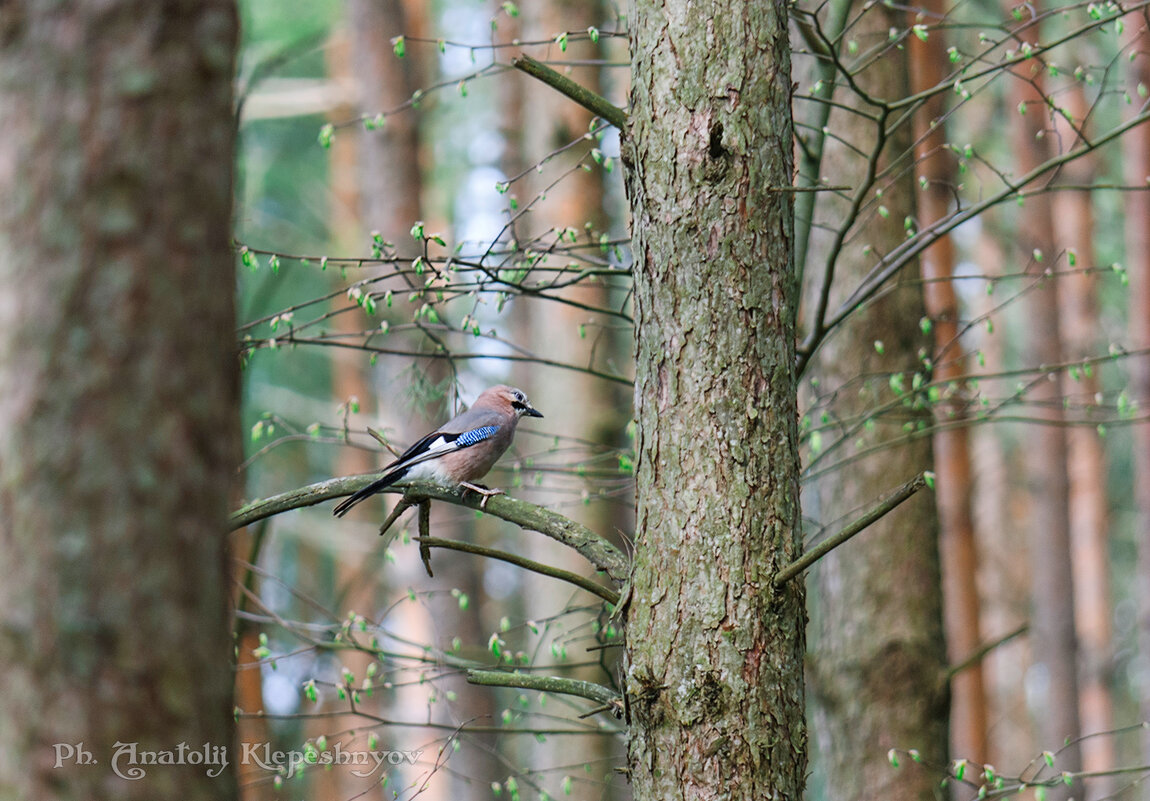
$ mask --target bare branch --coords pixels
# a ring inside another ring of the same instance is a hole
[[[798,575],[835,548],[843,544],[871,525],[911,497],[927,483],[925,474],[921,474],[902,485],[871,510],[839,532],[803,554],[789,565],[778,572],[772,580],[774,586],[779,587]]]
[[[479,502],[473,494],[427,481],[403,480],[383,491],[402,494],[412,505],[423,500],[438,500],[482,511],[531,531],[536,531],[576,550],[596,568],[603,571],[618,584],[624,582],[630,573],[627,557],[608,541],[575,521],[537,505],[505,496],[489,497],[485,510],[481,510]],[[235,529],[283,512],[314,505],[354,493],[379,477],[375,473],[361,476],[333,478],[250,503],[231,515],[230,526]]]
[[[512,60],[512,66],[545,83],[622,131],[626,129],[627,115],[623,110],[610,103],[604,98],[529,56],[521,55]]]
[[[468,683],[485,686],[497,686],[536,690],[544,692],[582,697],[608,706],[621,711],[622,698],[618,693],[604,686],[593,682],[550,676],[540,676],[500,671],[468,670],[466,676]]]
[[[557,568],[503,551],[462,541],[425,537],[420,536],[418,540],[422,551],[423,547],[431,548],[436,547],[479,555],[507,562],[531,571],[572,584],[600,597],[612,604],[617,604],[619,600],[619,593],[575,573]]]

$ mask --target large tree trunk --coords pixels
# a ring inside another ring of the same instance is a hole
[[[5,198],[0,215],[0,440],[0,561],[6,568],[0,595],[0,796],[43,799],[232,798],[236,794],[233,767],[213,778],[204,764],[150,765],[141,779],[130,781],[128,757],[113,761],[118,741],[146,750],[188,749],[216,753],[232,746],[232,681],[225,529],[229,489],[238,450],[233,258],[228,247],[233,149],[232,82],[237,23],[233,2],[110,0],[100,3],[24,2],[0,6],[0,115],[6,131],[0,146],[0,184]],[[83,765],[61,746],[81,743],[94,761]]]
[[[943,636],[936,507],[930,493],[921,493],[848,545],[831,553],[815,570],[817,594],[812,600],[811,665],[812,722],[820,765],[825,768],[828,796],[839,801],[855,799],[934,799],[939,777],[903,758],[904,768],[895,773],[886,760],[890,749],[916,749],[932,764],[944,763],[947,752],[946,648]],[[924,371],[919,352],[929,352],[930,343],[918,325],[925,313],[921,288],[909,280],[855,314],[825,342],[812,366],[820,391],[819,411],[844,424],[843,441],[827,460],[847,459],[851,462],[813,480],[811,513],[827,524],[837,519],[850,519],[897,485],[932,467],[931,439],[925,435],[904,442],[905,431],[930,425],[931,412],[907,392],[901,402],[886,375],[904,374],[906,391],[913,386],[912,374]],[[834,297],[844,297],[873,267],[874,253],[888,253],[905,240],[904,218],[915,219],[914,174],[897,169],[866,192],[880,195],[890,214],[885,218],[873,210],[855,225],[866,233],[836,256]],[[844,109],[863,105],[845,86],[835,97],[844,105],[832,111],[830,125],[837,138],[828,144],[822,172],[856,185],[865,178],[865,165],[852,148],[867,152],[877,139],[874,121]],[[905,51],[891,47],[855,78],[875,98],[898,98],[908,93]],[[877,4],[862,12],[850,30],[864,54],[886,46],[890,28],[900,23],[900,12]],[[889,130],[887,143],[877,162],[878,176],[912,147],[912,130],[908,124]],[[828,222],[832,231],[843,224],[844,202],[821,197],[818,218]],[[852,429],[850,424],[870,418],[874,429]],[[867,457],[868,450],[881,441],[891,444]]]
[[[800,551],[792,263],[793,219],[790,193],[777,190],[791,184],[790,60],[786,4],[723,0],[640,0],[630,13],[633,69],[631,128],[624,153],[633,218],[637,344],[638,502],[626,678],[632,729],[629,741],[629,767],[636,798],[800,799],[806,764],[803,679],[804,615],[801,579],[774,588],[771,577]]]

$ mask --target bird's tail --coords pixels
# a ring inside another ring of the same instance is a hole
[[[377,493],[404,477],[410,468],[404,468],[390,472],[342,501],[334,507],[333,512],[335,516],[341,517],[354,506],[369,497]]]

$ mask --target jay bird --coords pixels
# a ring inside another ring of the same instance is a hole
[[[500,490],[491,490],[472,483],[485,476],[511,444],[518,421],[523,416],[544,417],[531,405],[522,390],[499,384],[484,391],[471,407],[414,444],[396,460],[387,466],[379,479],[340,502],[332,512],[337,516],[342,516],[355,505],[405,477],[428,478],[444,483],[458,484],[484,495],[482,507],[491,495],[502,494]]]

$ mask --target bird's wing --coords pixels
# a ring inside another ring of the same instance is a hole
[[[389,472],[406,468],[411,466],[478,443],[495,436],[503,419],[499,414],[489,410],[472,408],[461,413],[435,431],[422,438],[411,446],[394,462],[385,468]]]
[[[441,430],[431,433],[414,444],[398,459],[385,468],[382,476],[374,482],[345,499],[334,508],[333,513],[341,517],[351,508],[363,500],[402,478],[412,466],[474,445],[498,434],[498,426],[487,424],[456,433]]]
[[[496,425],[487,424],[457,432],[451,432],[440,430],[430,434],[414,444],[397,460],[386,468],[388,473],[406,469],[414,465],[471,446],[495,436],[499,430]]]

